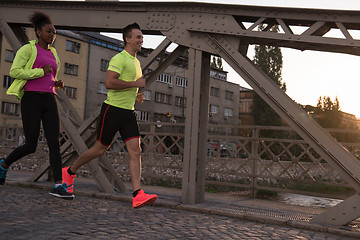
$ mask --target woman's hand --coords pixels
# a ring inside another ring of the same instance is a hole
[[[55,87],[58,88],[64,88],[64,84],[62,80],[57,80],[59,81],[55,81]]]
[[[144,92],[140,93],[138,93],[136,97],[136,101],[139,103],[143,103],[145,99],[143,95],[144,95]]]
[[[52,73],[53,71],[52,67],[50,66],[52,65],[46,65],[43,67],[44,75],[46,75],[48,73]]]

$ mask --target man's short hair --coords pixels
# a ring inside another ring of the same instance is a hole
[[[131,38],[131,34],[130,36],[132,29],[137,29],[141,30],[139,25],[135,22],[136,23],[133,23],[127,26],[123,29],[123,39],[125,46],[126,44],[126,37]]]

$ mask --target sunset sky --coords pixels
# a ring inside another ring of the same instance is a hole
[[[337,96],[339,100],[342,111],[356,115],[360,120],[360,56],[356,56],[345,54],[330,53],[311,51],[301,51],[292,49],[282,48],[283,60],[283,69],[282,76],[283,80],[287,85],[287,93],[293,100],[304,105],[308,104],[316,106],[319,96],[329,96],[332,100]],[[360,15],[360,0],[300,0],[296,1],[282,0],[199,0],[186,2],[201,2],[227,4],[250,5],[260,6],[283,7],[310,8],[324,9],[359,10]],[[234,71],[225,62],[224,70],[228,71],[228,80],[250,88],[248,84]],[[161,41],[163,37],[144,36],[144,47],[155,48]],[[360,31],[351,31],[352,38],[360,41]],[[251,60],[255,52],[252,46],[248,51],[248,56]],[[335,36],[340,33],[331,30],[326,36]],[[163,1],[160,0],[151,2],[174,2],[172,1]]]

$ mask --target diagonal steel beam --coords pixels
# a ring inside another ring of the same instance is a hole
[[[360,196],[358,193],[346,199],[342,202],[320,214],[316,216],[311,219],[311,222],[315,222],[320,223],[334,225],[345,225],[349,223],[353,220],[358,218],[360,215]]]
[[[15,34],[11,28],[8,24],[6,20],[3,16],[0,10],[0,30],[5,37],[8,42],[13,50],[16,52],[22,45],[20,41],[17,38]]]
[[[227,61],[237,73],[241,75],[246,82],[277,112],[300,136],[310,144],[325,161],[330,165],[359,193],[360,191],[360,162],[340,144],[333,139],[319,124],[312,119],[289,97],[259,68],[253,64],[251,60],[239,53],[224,36],[213,34],[204,34],[203,38],[208,45],[218,52],[216,53]],[[360,201],[352,206],[357,206],[356,216],[360,217]],[[351,221],[352,215],[346,215],[346,221]],[[336,213],[338,217],[341,213],[337,211]]]
[[[59,104],[61,123],[67,134],[70,138],[61,149],[63,151],[67,150],[70,146],[70,142],[75,148],[78,154],[79,154],[87,149],[86,141],[89,141],[89,139],[82,140],[81,133],[93,123],[94,119],[90,119],[81,125],[82,120],[69,100],[64,92],[61,90],[57,92],[59,97]],[[110,181],[121,191],[126,191],[125,185],[123,183],[116,173],[112,166],[107,161],[103,156],[100,161],[104,167],[101,169],[99,165],[93,161],[88,164],[91,172],[101,190],[110,193],[114,193],[114,186],[108,181]],[[11,47],[15,50],[19,49],[22,45],[12,30],[3,19],[0,11],[0,30],[6,37],[10,39],[12,43]],[[49,163],[46,163],[37,170],[34,175],[30,177],[29,181],[36,181],[50,168]],[[82,128],[77,129],[74,124]],[[107,175],[104,174],[103,170],[106,170]]]
[[[142,67],[143,71],[149,67],[156,59],[161,53],[165,51],[167,47],[171,44],[171,41],[167,38],[165,38],[158,46],[155,50],[151,52],[151,53],[142,63]]]
[[[146,80],[146,84],[145,88],[147,87],[155,81],[157,77],[177,59],[187,48],[184,46],[179,45],[166,59],[166,60],[162,62],[162,64],[158,66],[155,70],[149,73],[149,77]]]

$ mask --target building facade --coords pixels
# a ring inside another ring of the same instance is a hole
[[[85,39],[84,39],[70,31],[58,31],[56,39],[53,45],[56,49],[61,62],[58,78],[64,81],[64,90],[73,105],[82,118],[84,115],[86,82],[87,78],[88,45]],[[6,92],[13,80],[9,75],[10,70],[15,54],[8,43],[5,38],[1,37],[1,44],[0,75],[3,80],[3,84],[0,90],[1,111],[0,118],[0,126],[8,125],[21,126],[22,124],[21,120],[20,101],[16,97],[7,95]],[[25,29],[26,33],[29,39],[35,39],[35,34],[33,29]]]
[[[239,124],[244,125],[254,125],[254,119],[252,115],[253,94],[255,92],[251,89],[250,89],[243,87],[239,87],[240,91],[239,104]]]
[[[61,66],[58,78],[64,81],[66,94],[81,117],[85,119],[98,109],[106,98],[105,78],[108,65],[112,57],[124,49],[123,41],[111,38],[98,33],[77,31],[57,30],[57,37],[54,44],[61,62]],[[144,103],[135,105],[139,121],[183,123],[185,118],[186,96],[188,81],[187,56],[183,55],[164,71],[147,89],[143,90],[145,99]],[[217,69],[210,69],[210,85],[209,122],[217,124],[239,124],[240,104],[239,100],[241,92],[238,84],[227,82],[227,72]],[[6,40],[1,38],[1,59],[0,73],[4,80],[0,91],[2,107],[0,118],[0,125],[21,125],[20,110],[20,102],[13,96],[7,96],[6,91],[12,80],[8,75],[15,54],[11,49]],[[153,50],[144,47],[137,57],[142,63]],[[159,59],[152,64],[147,71],[155,70],[159,63]],[[33,29],[27,29],[28,39],[34,39]]]

